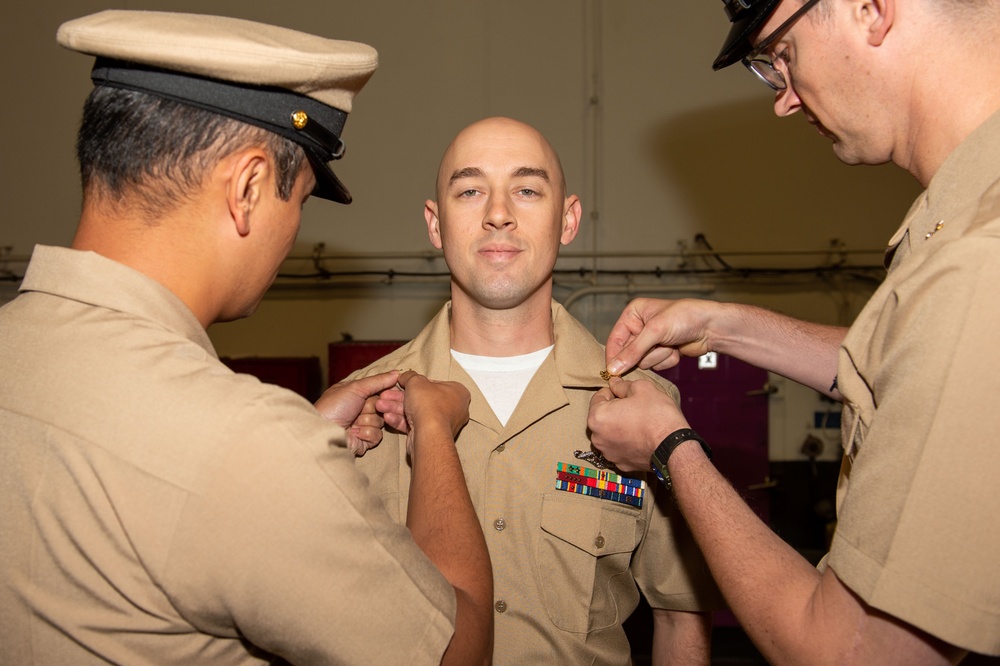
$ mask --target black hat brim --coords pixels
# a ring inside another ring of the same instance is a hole
[[[222,81],[105,58],[98,58],[91,74],[95,84],[129,89],[165,97],[252,124],[280,135],[300,145],[304,150],[313,169],[317,181],[312,196],[348,205],[352,200],[350,193],[329,167],[328,162],[343,156],[343,143],[339,137],[346,119],[346,113],[305,96],[285,90]],[[294,123],[294,116],[302,113],[307,119],[299,129]]]
[[[314,172],[316,184],[311,196],[343,204],[348,204],[352,203],[352,197],[346,187],[323,160],[311,150],[307,149],[305,151]]]
[[[717,57],[713,63],[713,70],[719,70],[738,62],[752,50],[752,45],[750,38],[767,20],[782,0],[765,0],[757,3],[737,16]]]

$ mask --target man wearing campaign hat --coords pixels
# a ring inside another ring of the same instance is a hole
[[[84,202],[72,248],[36,247],[18,297],[0,312],[0,664],[52,664],[455,663],[489,663],[492,646],[492,581],[489,559],[455,452],[454,437],[468,418],[469,393],[459,385],[394,371],[328,390],[322,415],[292,392],[232,372],[219,361],[205,331],[208,325],[252,314],[294,241],[309,194],[347,204],[351,196],[326,163],[344,155],[343,127],[355,96],[375,70],[378,55],[371,47],[231,18],[154,12],[107,11],[68,22],[57,32],[60,45],[97,57],[77,143]],[[353,451],[378,442],[385,421],[406,432],[417,471],[405,528],[392,521],[354,466]]]
[[[888,244],[886,279],[849,329],[802,322],[755,307],[714,302],[638,300],[629,305],[610,334],[607,347],[608,372],[618,373],[633,366],[664,368],[709,351],[729,354],[800,382],[844,403],[842,441],[845,453],[838,492],[838,525],[827,557],[816,570],[761,523],[714,470],[707,454],[710,449],[675,406],[637,382],[615,380],[593,400],[589,420],[597,447],[624,469],[657,468],[668,483],[733,611],[770,663],[875,663],[924,664],[955,663],[971,652],[1000,656],[1000,549],[997,435],[1000,430],[1000,353],[996,344],[1000,312],[1000,66],[1000,3],[996,0],[724,0],[732,28],[714,65],[718,69],[740,62],[775,93],[774,112],[783,117],[800,110],[846,164],[878,164],[890,161],[909,171],[925,188]]]

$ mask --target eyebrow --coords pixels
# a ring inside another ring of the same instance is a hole
[[[478,177],[483,175],[482,170],[476,167],[465,167],[454,172],[449,179],[449,184],[461,179],[468,178]]]
[[[550,183],[550,178],[547,170],[539,167],[533,167],[523,166],[516,169],[511,173],[515,177],[538,177]],[[465,167],[455,171],[449,179],[449,184],[461,179],[479,177],[484,175],[483,171],[477,167]]]
[[[513,172],[514,177],[538,177],[548,182],[550,180],[548,172],[545,169],[536,167],[520,167]]]

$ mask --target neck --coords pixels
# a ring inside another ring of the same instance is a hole
[[[471,300],[453,287],[450,328],[452,349],[464,353],[485,356],[503,357],[527,354],[552,345],[554,341],[551,317],[551,284],[548,289],[540,290],[523,303],[513,308],[500,310],[489,309]]]
[[[212,304],[218,300],[212,296],[217,282],[209,273],[213,263],[204,259],[208,248],[205,236],[197,234],[199,216],[188,207],[157,220],[149,220],[131,213],[124,207],[112,207],[91,202],[85,202],[79,226],[71,246],[75,249],[91,251],[138,271],[155,280],[176,295],[192,312],[205,329],[217,319],[218,311]]]
[[[1000,101],[990,94],[941,108],[932,108],[923,114],[915,114],[917,121],[911,127],[906,140],[907,150],[903,151],[898,159],[894,158],[897,164],[908,171],[926,188],[938,170],[955,148],[992,115],[1000,109]]]
[[[925,188],[950,154],[976,129],[1000,108],[1000,71],[996,66],[1000,53],[1000,31],[978,30],[971,28],[965,43],[953,39],[953,46],[935,51],[929,67],[925,44],[919,45],[925,54],[917,60],[916,67],[923,67],[923,72],[913,76],[908,114],[911,120],[901,143],[903,147],[892,159],[900,166],[907,169]]]

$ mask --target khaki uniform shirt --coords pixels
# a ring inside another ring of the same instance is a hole
[[[594,466],[574,458],[574,450],[590,451],[586,425],[591,396],[605,383],[598,374],[606,366],[603,348],[586,329],[557,303],[552,304],[555,348],[538,369],[505,427],[500,424],[477,386],[450,354],[449,303],[413,341],[357,374],[366,375],[396,368],[415,370],[433,379],[459,381],[471,390],[470,420],[456,442],[471,495],[485,535],[494,569],[495,601],[495,663],[499,665],[548,664],[630,664],[630,647],[621,625],[638,604],[640,588],[653,608],[703,611],[717,605],[713,582],[670,496],[652,474],[638,476],[647,482],[642,508],[556,489],[557,462]],[[391,514],[401,523],[405,521],[410,473],[403,436],[387,430],[382,443],[357,461]],[[677,398],[676,388],[658,377],[658,384]]]
[[[323,421],[310,404],[293,393],[232,372],[218,361],[204,330],[179,299],[148,277],[98,255],[60,248],[38,247],[18,297],[0,312],[0,664],[234,665],[264,663],[263,649],[296,664],[436,664],[453,634],[454,591],[366,488],[338,427]]]
[[[846,454],[838,493],[839,521],[828,562],[840,579],[866,602],[945,641],[976,652],[1000,655],[1000,567],[1000,388],[1000,117],[998,113],[949,155],[890,243],[890,273],[850,329],[841,352],[838,383],[846,402],[843,424]]]

